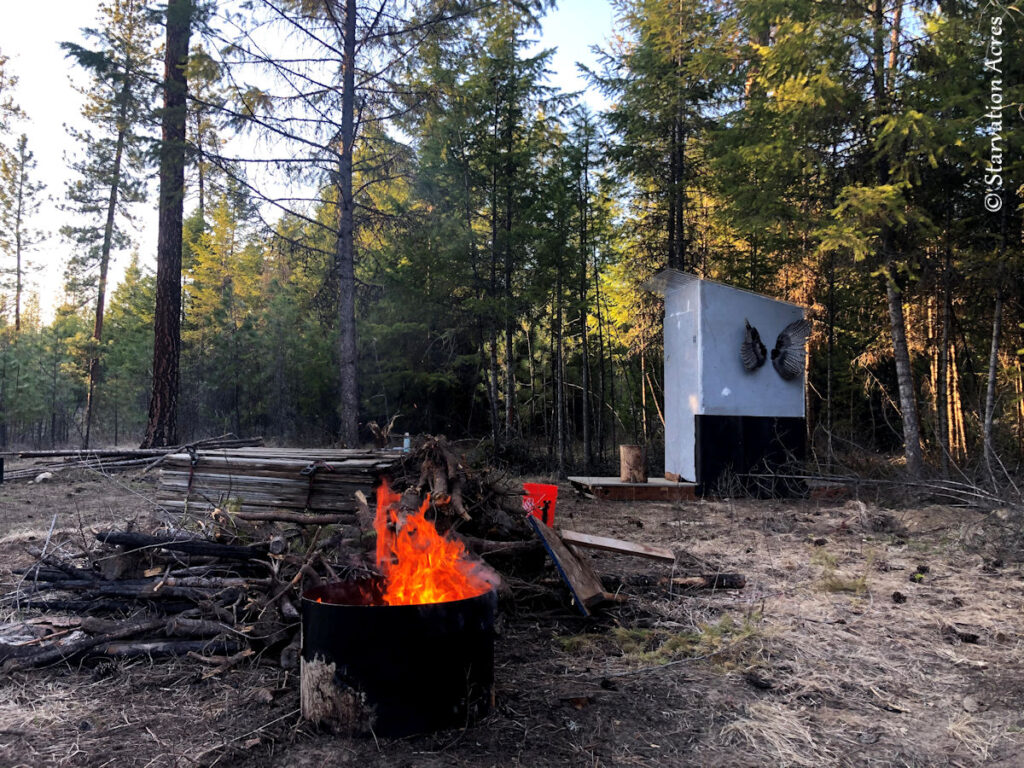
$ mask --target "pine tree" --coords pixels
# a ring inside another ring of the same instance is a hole
[[[14,334],[21,331],[21,312],[23,300],[24,278],[27,267],[24,254],[42,239],[42,234],[30,227],[29,222],[42,204],[40,194],[46,186],[32,178],[36,165],[33,153],[27,149],[27,136],[21,134],[12,153],[0,156],[0,251],[12,259],[14,263],[13,269],[5,270],[14,273]]]
[[[9,58],[0,51],[0,136],[7,134],[11,129],[11,121],[23,115],[19,106],[15,102],[13,93],[18,79],[10,72],[9,63]]]
[[[104,360],[106,389],[109,395],[100,409],[111,431],[114,444],[118,444],[122,436],[138,434],[145,426],[145,415],[151,375],[150,371],[153,337],[154,276],[140,266],[138,252],[133,252],[123,279],[112,292],[106,320],[107,339],[104,343]]]
[[[177,405],[179,388],[182,234],[186,148],[187,86],[186,69],[195,3],[191,0],[169,0],[166,12],[166,38],[164,54],[162,137],[160,148],[160,180],[153,360],[153,382],[144,447],[167,446],[177,443]]]
[[[85,416],[84,446],[89,448],[101,362],[99,354],[102,345],[108,271],[113,253],[132,245],[124,224],[132,222],[128,206],[143,201],[146,190],[146,130],[150,108],[154,34],[145,8],[139,0],[115,0],[99,7],[101,25],[98,30],[82,30],[93,49],[70,43],[62,44],[69,55],[90,74],[88,85],[81,90],[87,98],[81,114],[91,127],[71,132],[83,149],[83,158],[71,165],[79,177],[67,187],[69,206],[80,222],[63,227],[62,233],[77,249],[67,267],[67,280],[72,293],[95,292],[93,343],[96,351],[90,356],[88,393]]]

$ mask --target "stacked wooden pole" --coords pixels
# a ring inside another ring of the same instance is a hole
[[[249,519],[262,519],[254,516],[273,511],[327,513],[340,517],[335,522],[345,522],[344,517],[354,517],[357,505],[355,491],[370,495],[378,476],[394,468],[402,457],[394,452],[329,449],[295,449],[244,448],[229,450],[183,452],[170,455],[162,462],[157,501],[167,509],[187,509],[207,505],[223,508]]]
[[[166,456],[184,450],[184,445],[172,447],[145,449],[65,449],[10,452],[20,459],[30,459],[35,461],[34,465],[10,470],[0,479],[9,481],[32,480],[45,473],[58,474],[66,470],[86,469],[105,474],[133,470],[143,470],[161,463]],[[262,437],[248,438],[236,438],[227,435],[219,437],[205,439],[190,445],[194,450],[208,451],[261,446],[263,441]]]

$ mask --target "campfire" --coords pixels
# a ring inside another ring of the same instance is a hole
[[[412,508],[384,482],[378,488],[375,520],[377,577],[331,583],[307,590],[303,596],[302,703],[304,717],[344,732],[401,735],[463,724],[489,711],[493,678],[493,633],[497,576],[469,554],[461,541],[442,535],[428,518],[430,497]]]
[[[377,535],[376,560],[386,585],[382,599],[388,605],[414,605],[455,601],[478,596],[492,589],[496,577],[479,561],[471,558],[462,542],[442,536],[426,516],[431,504],[429,493],[416,512],[404,514],[400,507],[402,496],[391,491],[384,480],[377,491],[375,530]]]

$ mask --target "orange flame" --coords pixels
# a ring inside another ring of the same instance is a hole
[[[429,495],[416,512],[405,514],[399,511],[400,494],[393,493],[384,481],[377,491],[377,505],[375,525],[377,536],[376,562],[385,579],[384,602],[389,605],[411,605],[452,601],[478,596],[492,588],[482,564],[471,560],[462,542],[442,536],[425,516],[430,503]]]

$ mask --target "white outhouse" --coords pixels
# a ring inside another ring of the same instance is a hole
[[[652,277],[644,286],[664,297],[665,467],[667,478],[696,483],[700,493],[714,492],[723,475],[757,473],[759,469],[771,470],[793,457],[803,459],[806,440],[804,346],[809,325],[801,322],[805,314],[802,307],[669,268]],[[788,349],[791,369],[781,366]],[[793,346],[791,336],[798,337],[799,347]]]

